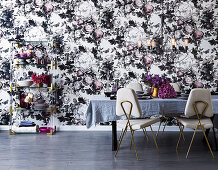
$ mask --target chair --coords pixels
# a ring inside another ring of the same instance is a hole
[[[133,141],[137,159],[139,159],[133,135],[136,130],[142,129],[148,141],[147,135],[145,129],[146,127],[150,127],[153,137],[158,153],[159,151],[158,146],[151,125],[155,123],[160,121],[160,119],[159,118],[141,119],[131,119],[132,117],[136,118],[140,118],[142,114],[141,108],[140,106],[134,90],[129,88],[122,88],[117,91],[116,111],[116,115],[119,116],[123,116],[125,115],[126,120],[118,120],[117,122],[117,126],[121,128],[122,128],[122,130],[119,138],[119,142],[117,150],[115,154],[115,159],[119,150],[122,140],[128,130],[130,130],[131,134],[131,138],[130,147],[130,149]]]
[[[177,143],[176,150],[177,151],[179,145],[180,139],[183,134],[183,131],[184,127],[188,128],[192,128],[194,131],[188,150],[186,156],[187,159],[196,133],[196,129],[201,129],[205,138],[207,144],[209,148],[211,154],[214,159],[214,155],[212,151],[206,135],[204,130],[207,129],[213,128],[213,124],[210,118],[213,117],[213,108],[212,104],[210,91],[207,89],[197,88],[191,90],[188,100],[186,105],[184,114],[189,118],[180,118],[182,117],[177,118],[179,124],[180,132],[179,138]],[[214,134],[214,138],[216,138],[215,133]]]
[[[130,88],[136,91],[143,91],[143,88],[141,84],[139,83],[131,83],[127,85],[127,88]]]

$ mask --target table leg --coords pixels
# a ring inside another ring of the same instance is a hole
[[[112,121],[112,151],[116,151],[117,149],[117,132],[116,121]]]

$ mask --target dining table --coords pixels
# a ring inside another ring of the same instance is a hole
[[[102,95],[94,95],[90,100],[87,110],[86,115],[86,127],[89,128],[94,125],[99,124],[97,123],[111,122],[112,126],[112,149],[113,151],[117,149],[117,133],[116,120],[125,119],[125,117],[124,116],[120,117],[116,116],[116,100],[112,100],[108,97],[106,97]],[[142,111],[142,115],[141,118],[145,118],[156,115],[159,116],[171,115],[172,117],[179,114],[184,114],[185,107],[187,102],[187,98],[183,97],[171,98],[164,99],[158,98],[151,98],[147,97],[147,98],[139,99],[139,103],[141,107]],[[212,101],[214,114],[218,114],[218,95],[212,95]]]

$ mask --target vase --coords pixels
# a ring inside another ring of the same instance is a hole
[[[37,83],[37,87],[42,87],[43,85],[43,83]]]
[[[152,95],[152,97],[155,98],[159,97],[158,96],[158,88],[154,87],[152,87],[152,92],[153,90]]]

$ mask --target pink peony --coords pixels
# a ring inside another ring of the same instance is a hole
[[[183,24],[183,20],[182,19],[178,19],[177,22],[178,27],[179,26]]]
[[[144,59],[145,65],[149,67],[151,67],[151,66],[153,63],[153,57],[149,56],[145,56]]]
[[[80,70],[77,71],[77,76],[79,77],[84,75],[84,73]]]
[[[83,24],[83,20],[82,19],[78,19],[77,22],[78,26],[79,25]]]
[[[97,92],[101,91],[101,90],[103,87],[103,83],[98,81],[95,81],[94,84],[95,89]]]
[[[44,10],[46,14],[51,14],[53,12],[53,8],[54,8],[52,4],[46,3],[44,6]]]
[[[151,15],[153,11],[153,6],[148,4],[146,4],[145,7],[146,14]]]
[[[177,77],[182,77],[183,76],[183,72],[179,70],[177,73]]]
[[[202,39],[204,34],[203,33],[202,31],[198,30],[197,29],[194,33],[194,36],[196,40],[201,40]]]
[[[204,84],[203,86],[203,83],[199,82],[195,82],[194,85],[194,87],[199,88],[203,88]]]
[[[97,40],[101,40],[101,39],[103,36],[103,32],[100,30],[96,29],[94,33],[95,37]]]
[[[134,49],[132,45],[128,45],[127,47],[127,51],[132,51]]]
[[[193,27],[190,25],[186,25],[185,27],[185,31],[187,34],[191,34],[193,31]]]

